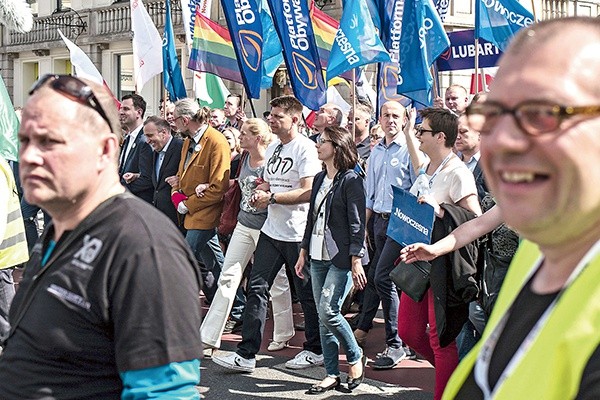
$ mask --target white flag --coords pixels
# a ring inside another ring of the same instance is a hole
[[[130,0],[131,8],[131,24],[133,32],[133,52],[134,74],[134,80],[137,92],[140,93],[144,85],[153,77],[163,71],[162,48],[162,37],[154,25],[141,0]]]
[[[60,29],[57,29],[59,34],[69,50],[71,63],[75,68],[75,76],[87,79],[103,86],[104,82],[103,77],[96,67],[83,50],[74,43],[65,37]]]

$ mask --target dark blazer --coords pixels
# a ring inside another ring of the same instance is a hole
[[[331,191],[327,194],[325,202],[322,207],[325,207],[325,244],[333,264],[339,268],[351,269],[351,255],[363,258],[367,257],[365,242],[366,200],[363,179],[352,170],[338,172],[334,179]],[[308,250],[315,221],[314,211],[319,205],[314,203],[317,193],[326,175],[326,171],[321,171],[314,178],[306,227],[301,247]],[[363,259],[363,265],[369,262]]]
[[[119,175],[121,178],[121,183],[135,195],[152,204],[154,187],[152,183],[153,155],[153,150],[147,142],[142,128],[138,134],[126,160],[122,164],[119,169]],[[141,175],[128,185],[122,177],[127,172],[138,173]]]
[[[159,176],[156,175],[156,171],[154,167],[152,169],[152,183],[154,189],[152,203],[156,208],[160,210],[165,214],[181,229],[183,222],[183,216],[179,216],[171,200],[171,186],[165,180],[165,178],[176,175],[178,170],[183,142],[180,138],[173,137],[167,149],[159,172]],[[152,164],[155,167],[158,153],[153,151]]]

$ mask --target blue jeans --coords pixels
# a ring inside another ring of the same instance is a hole
[[[10,307],[15,294],[15,289],[13,277],[13,268],[0,269],[0,346],[8,337],[10,326],[8,320],[8,316]]]
[[[193,229],[187,231],[186,236],[186,240],[193,252],[196,258],[200,264],[203,283],[203,291],[208,301],[212,302],[217,289],[217,283],[224,260],[224,256],[221,250],[218,240],[216,230],[216,229],[201,230]]]
[[[360,361],[362,354],[361,350],[357,343],[350,326],[340,312],[340,308],[352,285],[351,270],[338,268],[330,261],[323,261],[311,260],[311,268],[312,288],[317,308],[319,319],[320,338],[324,359],[324,365],[328,376],[340,376],[338,359],[340,343],[345,350],[349,365]]]

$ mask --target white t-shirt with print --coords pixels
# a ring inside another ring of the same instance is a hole
[[[270,184],[271,193],[287,192],[300,187],[300,178],[312,177],[322,169],[321,163],[318,159],[315,143],[307,137],[299,134],[292,141],[283,145],[278,139],[268,147],[266,153],[266,164],[264,172],[264,180]],[[274,239],[287,242],[301,242],[304,233],[308,209],[308,203],[293,205],[272,204],[268,206],[268,216],[262,228],[262,232]]]

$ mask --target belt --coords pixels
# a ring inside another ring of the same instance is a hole
[[[378,215],[384,220],[389,220],[390,217],[390,213],[379,213]]]

